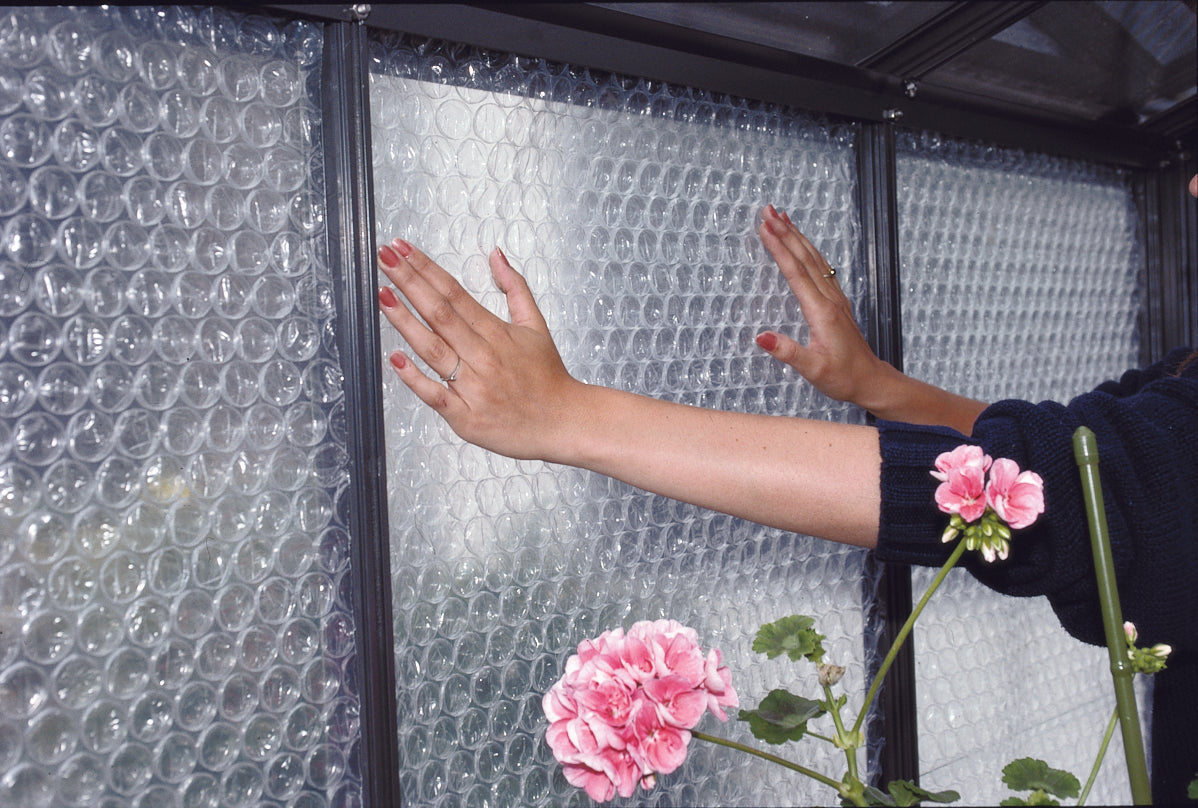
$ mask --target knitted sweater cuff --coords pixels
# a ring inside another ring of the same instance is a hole
[[[882,561],[933,566],[943,564],[952,548],[941,543],[940,537],[947,523],[947,517],[935,505],[934,495],[939,482],[931,476],[937,456],[965,443],[976,443],[958,432],[944,427],[911,425],[880,420],[877,424],[882,459],[880,527],[876,555]]]

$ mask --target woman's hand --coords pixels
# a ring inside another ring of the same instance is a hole
[[[759,233],[797,298],[811,331],[806,347],[774,331],[765,331],[756,338],[759,346],[778,359],[790,365],[826,395],[861,407],[886,420],[949,426],[968,436],[987,403],[957,395],[908,376],[877,358],[855,323],[851,303],[839,286],[834,269],[786,216],[768,205]]]
[[[453,277],[411,244],[399,239],[378,250],[378,266],[415,309],[415,314],[386,286],[378,294],[381,310],[410,346],[441,379],[429,378],[398,350],[389,357],[401,380],[423,401],[438,412],[462,439],[513,458],[556,460],[571,434],[572,397],[584,386],[569,375],[525,280],[514,270],[497,247],[488,258],[495,282],[507,299],[511,322],[502,321],[473,298]]]
[[[765,331],[757,337],[758,345],[779,360],[791,366],[822,392],[834,399],[866,406],[865,401],[880,376],[894,370],[878,359],[864,338],[855,321],[851,303],[840,287],[835,271],[814,246],[790,221],[784,213],[780,213],[771,205],[766,208],[759,232],[764,244],[778,265],[797,299],[810,328],[810,340],[805,346],[775,331]]]

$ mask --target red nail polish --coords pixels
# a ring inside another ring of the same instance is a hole
[[[769,232],[775,236],[780,236],[780,231],[777,225],[768,219],[763,219],[763,225]]]
[[[395,250],[388,246],[384,246],[378,249],[378,255],[380,263],[389,268],[394,268],[399,265],[400,259]]]
[[[407,359],[402,353],[396,352],[389,355],[389,360],[394,367],[398,370],[403,370],[407,364]]]
[[[789,225],[791,224],[791,221],[785,211],[782,211],[780,215],[783,220]]]
[[[771,217],[775,218],[779,218],[778,212],[772,204],[768,204],[766,208],[766,214]]]
[[[411,256],[414,249],[411,244],[400,238],[397,238],[393,240],[392,244],[395,250],[401,255],[406,258]]]
[[[772,352],[778,347],[778,339],[776,335],[770,332],[766,332],[757,336],[756,341],[759,347],[768,352]]]
[[[381,287],[378,291],[378,297],[380,304],[386,308],[392,308],[398,304],[398,300],[394,292],[388,287]]]

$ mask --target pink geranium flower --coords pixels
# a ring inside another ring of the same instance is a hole
[[[964,444],[948,452],[940,454],[935,461],[935,470],[930,474],[935,478],[943,482],[948,479],[948,472],[956,470],[971,469],[977,469],[984,474],[992,466],[992,459],[978,446]]]
[[[986,491],[986,499],[997,515],[1013,529],[1020,529],[1030,526],[1044,512],[1043,481],[1038,474],[1030,471],[1021,471],[1014,461],[1001,457],[993,463]]]
[[[935,493],[935,500],[940,510],[952,516],[941,540],[948,543],[963,534],[965,549],[980,551],[987,562],[1008,558],[1011,530],[1029,527],[1044,511],[1043,482],[1039,475],[1029,471],[1021,471],[1014,461],[1006,458],[992,459],[977,446],[963,445],[937,456],[932,476],[941,482]]]
[[[670,773],[683,763],[693,728],[708,710],[725,721],[724,707],[739,706],[729,672],[716,649],[704,656],[694,631],[672,620],[635,623],[626,634],[619,628],[579,643],[578,652],[567,660],[563,677],[542,697],[543,710],[550,723],[545,738],[569,781],[597,801],[632,796],[638,783],[645,789],[654,787],[656,775]]]
[[[991,464],[991,458],[983,453],[979,446],[963,445],[951,451],[940,455],[935,462],[936,470],[930,473],[941,482],[935,493],[935,500],[941,511],[951,514],[958,514],[967,522],[975,521],[982,516],[987,505],[985,495],[985,475]]]
[[[987,505],[985,494],[984,473],[980,468],[972,467],[957,468],[944,472],[945,481],[938,486],[935,493],[935,500],[940,510],[949,514],[958,514],[967,522],[977,521],[983,514]]]

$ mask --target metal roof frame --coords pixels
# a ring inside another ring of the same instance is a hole
[[[1198,134],[1198,119],[1187,101],[1140,126],[1118,121],[1092,121],[1023,104],[912,82],[1049,3],[1040,2],[956,3],[925,25],[857,65],[847,65],[649,19],[619,10],[582,3],[482,3],[467,4],[271,5],[290,14],[366,22],[369,26],[584,66],[593,69],[683,84],[864,122],[893,121],[912,128],[1129,167],[1147,168],[1177,157]]]

